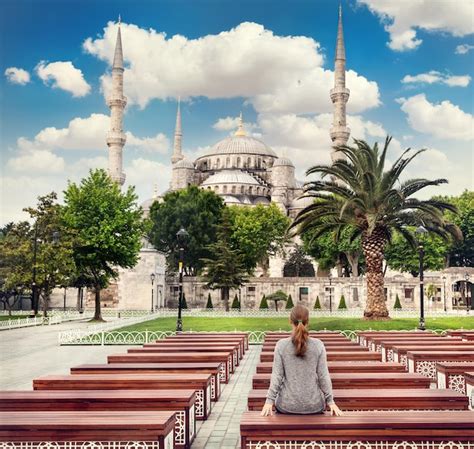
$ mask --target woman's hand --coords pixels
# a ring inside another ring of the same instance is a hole
[[[330,409],[331,416],[342,416],[343,414],[343,413],[335,403],[333,403],[329,405],[329,409]]]
[[[261,412],[261,416],[272,416],[273,414],[273,405],[271,404],[265,404]]]

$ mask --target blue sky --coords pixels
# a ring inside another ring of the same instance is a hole
[[[68,179],[79,180],[91,167],[105,166],[107,154],[105,140],[108,110],[104,100],[116,31],[115,19],[121,14],[124,54],[126,63],[125,88],[129,103],[125,117],[125,130],[131,133],[124,151],[124,168],[129,182],[136,185],[141,201],[152,195],[154,184],[160,192],[167,189],[177,96],[182,95],[184,149],[190,160],[232,131],[238,111],[243,110],[248,131],[295,161],[300,180],[310,164],[328,160],[331,104],[328,99],[335,46],[338,0],[259,0],[75,1],[5,0],[0,3],[1,57],[0,61],[2,198],[2,222],[24,218],[21,208],[33,204],[37,195],[64,190]],[[343,4],[347,67],[352,72],[347,83],[351,91],[348,122],[353,136],[380,141],[387,132],[395,137],[393,157],[405,146],[433,148],[411,169],[410,176],[447,177],[451,183],[443,190],[453,195],[473,186],[473,91],[472,87],[474,44],[472,18],[474,6],[470,0],[415,0],[411,1],[345,0]]]

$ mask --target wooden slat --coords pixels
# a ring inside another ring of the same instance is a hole
[[[381,361],[381,354],[373,352],[365,351],[364,352],[358,351],[336,352],[331,352],[327,351],[327,361],[339,361],[348,360],[359,361],[363,360],[370,361]],[[273,362],[274,356],[274,352],[262,352],[260,358],[261,362]]]
[[[405,372],[406,370],[405,366],[401,363],[389,362],[367,361],[358,362],[356,361],[330,361],[328,364],[329,371],[333,373],[340,372],[385,372],[389,371],[398,372]],[[262,362],[257,365],[256,370],[257,373],[272,373],[273,362]]]

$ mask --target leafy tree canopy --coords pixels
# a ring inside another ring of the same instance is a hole
[[[224,206],[223,200],[212,191],[200,189],[194,185],[185,189],[168,193],[163,197],[163,203],[155,202],[150,210],[151,229],[149,233],[149,239],[155,248],[166,253],[168,266],[171,271],[176,271],[178,266],[179,248],[176,235],[180,228],[184,227],[189,235],[184,256],[184,266],[189,274],[199,274],[203,267],[203,259],[210,256],[208,246],[216,241],[216,229],[221,217]]]
[[[311,260],[304,249],[301,245],[295,245],[294,249],[290,255],[284,267],[284,277],[315,277],[315,272]]]

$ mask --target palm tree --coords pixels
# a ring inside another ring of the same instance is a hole
[[[452,237],[458,239],[463,238],[460,229],[455,225],[446,222],[442,214],[446,210],[456,213],[456,208],[449,203],[434,199],[421,201],[411,196],[426,187],[447,183],[446,179],[429,180],[417,177],[400,183],[400,178],[407,165],[424,150],[420,150],[410,154],[411,149],[406,149],[388,170],[384,170],[387,152],[391,139],[388,135],[380,152],[377,142],[372,148],[365,141],[354,139],[354,146],[341,146],[336,149],[345,156],[330,165],[317,165],[307,170],[307,175],[320,174],[322,179],[306,183],[304,196],[314,198],[315,202],[300,212],[291,226],[296,234],[303,234],[310,231],[313,239],[330,232],[338,239],[342,232],[349,227],[353,227],[351,239],[361,236],[361,244],[366,262],[367,298],[364,316],[369,319],[381,319],[389,317],[384,298],[384,287],[383,268],[384,250],[395,230],[415,247],[416,241],[408,227],[423,225],[427,230],[436,234],[445,239]]]

